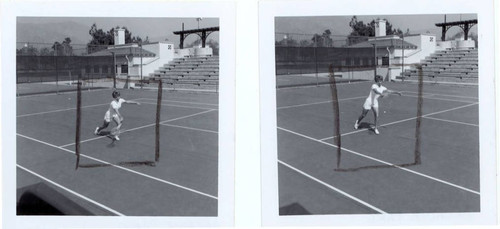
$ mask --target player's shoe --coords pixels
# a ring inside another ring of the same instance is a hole
[[[120,140],[118,136],[114,136],[114,139],[118,141]]]
[[[378,136],[379,132],[377,128],[374,129],[375,134],[377,134]]]
[[[94,132],[95,135],[98,135],[99,131],[98,133],[99,127],[96,127],[95,131]]]
[[[360,120],[356,120],[355,124],[354,125],[354,129],[356,129],[357,130],[359,126],[359,125],[358,121]]]

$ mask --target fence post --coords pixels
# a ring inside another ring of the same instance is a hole
[[[113,72],[114,70],[113,79],[113,89],[116,89],[116,75],[117,73],[116,68],[117,70],[116,62],[116,57],[115,52],[112,52],[113,56],[114,69]]]
[[[402,36],[402,51],[401,62],[402,64],[401,65],[402,67],[401,78],[403,82],[405,78],[404,73],[404,58],[405,60],[404,51],[404,33]]]
[[[57,58],[58,60],[57,55],[57,46],[55,46],[55,54],[54,59],[55,57],[55,62],[56,78],[56,94],[59,94],[58,79],[59,79],[58,74],[58,65]]]
[[[318,67],[317,50],[317,39],[315,36],[314,43],[314,48],[315,64],[315,69],[316,83],[317,87],[319,85],[318,80]]]
[[[373,41],[376,41],[372,44],[374,47],[374,62],[375,60],[374,65],[374,78],[377,74],[377,67],[378,61],[377,56],[377,52],[376,39]]]

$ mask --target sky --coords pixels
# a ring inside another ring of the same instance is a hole
[[[333,35],[348,35],[351,31],[349,23],[354,15],[349,16],[308,16],[286,17],[279,17],[275,18],[275,31],[278,33],[314,34],[316,33],[321,34],[327,29],[330,29]],[[386,19],[393,25],[393,28],[398,28],[405,32],[408,28],[411,34],[425,33],[429,32],[438,36],[436,37],[441,37],[441,27],[434,26],[435,24],[444,22],[444,14],[432,14],[427,15],[356,15],[358,20],[366,24],[377,18]],[[477,14],[449,14],[445,16],[447,22],[477,19]],[[452,27],[446,35],[451,36],[462,30],[458,27]],[[477,26],[473,26],[471,32],[477,33]],[[279,40],[283,37],[277,35],[276,39]]]
[[[198,21],[194,18],[134,18],[92,17],[17,17],[18,26],[23,26],[24,23],[34,24],[42,30],[49,30],[64,34],[69,37],[77,35],[81,36],[77,40],[83,40],[87,41],[92,38],[87,33],[94,22],[98,28],[108,31],[112,28],[118,26],[125,26],[128,30],[132,32],[132,36],[139,36],[144,39],[148,36],[152,42],[160,40],[151,40],[157,38],[166,38],[170,41],[179,42],[179,36],[173,34],[173,31],[182,30],[182,24],[184,22],[185,30],[198,28]],[[203,18],[199,23],[199,28],[219,26],[219,20],[216,18]],[[62,24],[70,24],[75,23],[83,26],[75,26],[72,28],[59,28],[53,25]],[[212,39],[218,41],[219,33],[214,31],[208,38],[208,40]],[[194,41],[196,36],[190,36],[185,40],[188,42]],[[46,41],[40,38],[43,42],[55,42],[50,40]],[[80,38],[85,35],[87,38]]]

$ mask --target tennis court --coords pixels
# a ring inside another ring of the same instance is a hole
[[[359,117],[364,101],[368,95],[372,82],[337,83],[339,112],[340,135],[336,137],[334,130],[335,119],[333,110],[331,89],[329,85],[277,88],[278,162],[280,215],[333,214],[364,214],[480,212],[479,155],[478,87],[473,86],[464,86],[423,84],[421,127],[417,130],[418,84],[397,82],[383,82],[384,86],[391,90],[402,91],[402,96],[392,95],[380,99],[379,136],[369,128],[374,123],[371,110],[362,122],[358,130],[354,129],[355,120]],[[416,163],[417,139],[419,143],[420,163]],[[337,158],[337,140],[340,137],[341,153]]]
[[[80,163],[76,170],[75,140],[76,106],[77,92],[17,97],[17,174],[18,202],[22,193],[34,185],[42,182],[76,204],[86,209],[90,215],[163,216],[217,216],[218,192],[218,95],[163,91],[161,104],[160,135],[160,160],[155,162],[155,127],[158,90],[119,90],[123,99],[138,101],[142,105],[124,104],[120,110],[124,118],[120,141],[113,141],[107,137],[94,135],[94,129],[102,124],[104,115],[112,99],[111,95],[112,89],[82,90],[80,150]],[[115,126],[112,122],[109,129]]]

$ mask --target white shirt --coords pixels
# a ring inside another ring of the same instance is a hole
[[[116,111],[114,110],[117,110],[121,108],[122,103],[126,102],[125,101],[124,99],[120,98],[118,101],[114,100],[110,103],[110,106],[108,110],[112,116],[116,115]]]
[[[369,96],[368,97],[366,100],[364,105],[365,109],[370,109],[372,106],[377,107],[378,107],[378,99],[380,96],[380,94],[375,93],[374,90],[380,93],[382,93],[387,90],[387,88],[381,85],[380,87],[376,83],[372,85]]]

